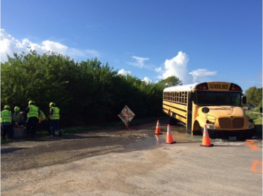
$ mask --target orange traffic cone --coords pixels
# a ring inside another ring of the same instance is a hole
[[[162,134],[160,129],[159,120],[157,120],[156,131],[155,130],[155,135],[159,135]]]
[[[200,146],[206,147],[210,147],[214,145],[212,144],[211,144],[207,128],[207,127],[206,123],[204,126],[203,137],[202,144]]]
[[[170,144],[175,143],[176,143],[173,139],[170,129],[170,125],[168,123],[167,130],[167,134],[166,143]]]

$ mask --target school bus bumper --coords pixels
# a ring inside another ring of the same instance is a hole
[[[222,130],[208,129],[209,137],[213,139],[218,138],[226,139],[230,137],[236,137],[238,139],[246,139],[250,138],[256,133],[256,129],[254,127],[253,129],[241,130],[233,131],[235,130]]]

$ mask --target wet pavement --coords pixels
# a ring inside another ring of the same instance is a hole
[[[155,122],[144,124],[140,126],[133,127],[129,130],[118,129],[110,130],[91,131],[87,132],[65,134],[60,138],[51,139],[47,137],[38,138],[34,140],[26,140],[22,139],[2,145],[1,148],[1,167],[2,171],[14,171],[47,166],[66,163],[89,157],[97,156],[114,152],[126,152],[138,150],[143,150],[157,147],[162,144],[166,144],[166,138],[167,128],[164,122],[160,121],[162,135],[155,135]],[[176,143],[202,143],[202,135],[193,136],[187,133],[184,126],[171,126],[171,131],[173,139]],[[215,139],[210,142],[230,142],[227,140]]]
[[[171,126],[172,137],[176,144],[166,144],[167,128],[165,122],[160,121],[162,135],[155,135],[156,122],[149,123],[134,127],[127,131],[120,129],[100,130],[66,134],[59,138],[51,139],[44,137],[33,140],[26,140],[22,139],[1,145],[1,195],[11,196],[24,195],[107,195],[168,195],[231,195],[235,196],[246,195],[256,196],[262,194],[262,140],[239,141],[217,140],[211,140],[215,147],[210,148],[199,147],[202,141],[202,135],[192,136],[185,132],[185,128],[181,126]]]

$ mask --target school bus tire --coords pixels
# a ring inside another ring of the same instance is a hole
[[[203,131],[198,121],[195,121],[194,124],[193,131],[193,135],[202,135],[203,133]]]
[[[169,124],[172,125],[177,125],[178,122],[177,119],[176,119],[172,117],[170,117],[169,120]]]

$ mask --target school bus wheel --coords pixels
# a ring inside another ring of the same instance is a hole
[[[202,135],[203,133],[203,131],[198,121],[195,121],[194,124],[193,131],[193,135]]]
[[[177,125],[177,119],[176,119],[172,117],[170,117],[169,120],[169,124],[172,125]]]

